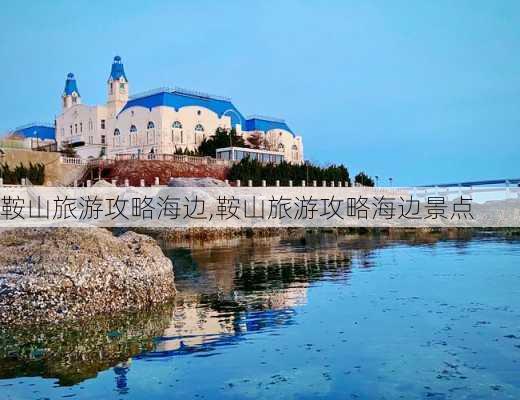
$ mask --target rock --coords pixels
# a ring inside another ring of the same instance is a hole
[[[174,178],[169,181],[168,186],[171,187],[227,187],[230,186],[223,181],[217,179],[211,178]]]
[[[66,319],[82,319],[98,314],[108,314],[141,309],[166,301],[174,296],[175,290],[172,263],[163,253],[154,240],[147,236],[131,232],[115,237],[107,230],[98,228],[53,228],[49,229],[16,229],[3,232],[0,238],[0,324],[20,325],[59,322]]]
[[[117,185],[111,184],[113,183],[107,181],[103,179],[97,181],[91,186],[96,187],[114,187]]]

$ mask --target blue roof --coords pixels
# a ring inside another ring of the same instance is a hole
[[[273,129],[282,129],[287,131],[293,133],[286,123],[282,120],[266,117],[255,116],[250,118],[245,121],[245,125],[244,130],[247,131],[261,131],[266,132]]]
[[[112,77],[113,80],[117,80],[122,77],[127,81],[128,81],[124,71],[124,67],[120,56],[115,56],[113,62],[111,69],[111,74],[110,72],[109,81]]]
[[[74,91],[78,96],[80,95],[77,86],[76,80],[73,73],[68,73],[66,81],[64,91],[64,95],[71,95]]]
[[[173,107],[177,112],[181,107],[194,106],[198,106],[206,108],[216,113],[220,118],[224,115],[229,116],[233,126],[240,123],[243,127],[245,119],[242,115],[231,102],[230,99],[198,93],[185,91],[178,89],[164,89],[150,94],[131,98],[125,105],[121,111],[122,112],[132,107],[144,107],[150,109],[160,106]]]
[[[14,133],[22,135],[26,138],[33,137],[31,138],[48,139],[55,139],[55,127],[49,124],[37,123],[32,123],[16,128],[14,131]]]

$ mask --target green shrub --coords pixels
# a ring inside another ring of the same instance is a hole
[[[11,169],[9,165],[5,163],[0,165],[0,176],[3,180],[4,184],[21,184],[21,180],[24,178],[34,185],[41,185],[44,183],[45,173],[45,166],[41,163],[33,164],[29,161],[29,166],[27,167],[22,164],[17,165],[14,169]]]
[[[374,186],[374,182],[372,178],[367,175],[367,174],[363,172],[359,172],[355,177],[354,181],[359,184],[363,186],[373,187]]]
[[[232,166],[228,174],[228,179],[233,180],[240,180],[244,182],[251,180],[257,185],[264,179],[268,185],[274,185],[277,179],[281,185],[288,185],[289,180],[293,181],[294,185],[300,185],[302,181],[306,181],[307,185],[311,184],[314,179],[320,183],[324,180],[328,183],[331,181],[339,182],[337,181],[346,182],[350,185],[350,180],[347,168],[343,165],[333,165],[325,167],[316,166],[309,163],[301,164],[292,164],[285,162],[278,164],[263,164],[255,160],[245,158],[238,163]]]

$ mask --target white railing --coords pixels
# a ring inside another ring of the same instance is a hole
[[[61,164],[74,165],[88,165],[90,161],[90,160],[83,159],[78,157],[70,157],[60,156],[60,162]]]
[[[178,93],[184,95],[208,99],[212,99],[231,102],[231,98],[223,96],[215,95],[207,93],[175,86],[176,87],[161,87],[154,89],[142,92],[129,96],[129,100],[145,97],[164,92],[173,93]]]
[[[121,160],[136,160],[147,161],[151,160],[162,161],[168,161],[185,162],[193,164],[202,165],[231,165],[235,162],[229,160],[225,160],[217,159],[211,157],[205,156],[206,157],[184,155],[174,154],[165,154],[149,153],[147,154],[118,154],[114,156],[114,160],[118,161]]]
[[[60,156],[60,163],[68,165],[86,165],[111,164],[117,161],[133,160],[140,161],[169,161],[184,162],[199,165],[221,165],[228,166],[233,165],[237,161],[218,159],[206,156],[205,157],[171,154],[159,154],[149,153],[147,154],[117,154],[111,157],[92,159],[84,159],[77,157],[72,157]]]

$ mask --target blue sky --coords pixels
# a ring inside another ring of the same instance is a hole
[[[320,163],[343,162],[353,174],[362,169],[373,175],[393,177],[396,184],[408,185],[491,178],[519,177],[520,119],[520,1],[385,1],[182,1],[119,1],[17,1],[4,4],[0,16],[0,132],[34,120],[52,121],[60,107],[59,99],[67,72],[75,72],[84,104],[105,102],[105,84],[114,54],[122,56],[133,93],[167,85],[174,85],[232,97],[236,106],[246,115],[255,113],[285,118],[290,126],[304,138],[306,158]]]

